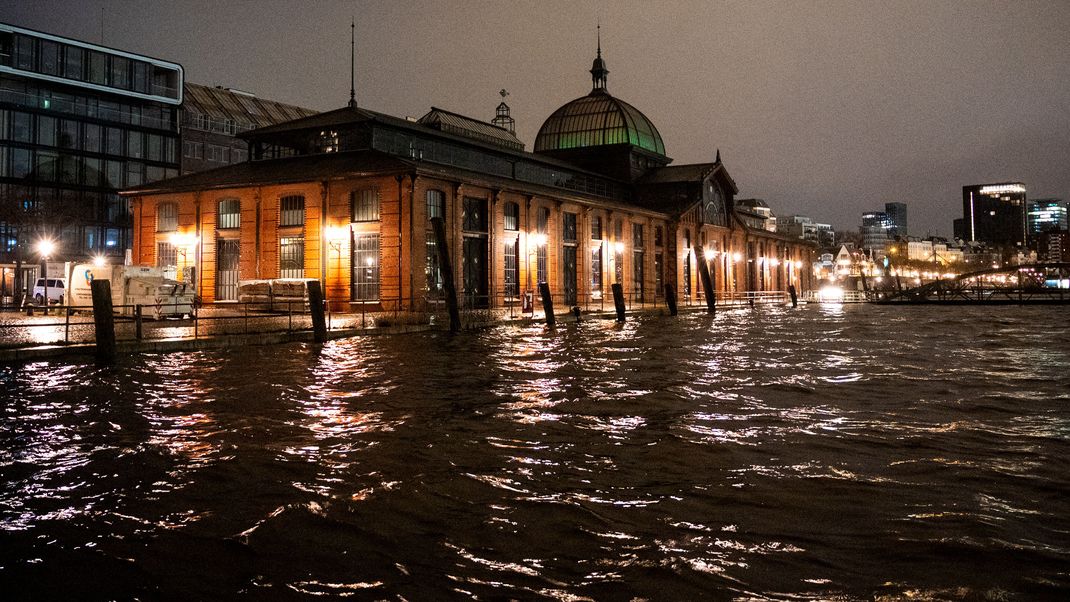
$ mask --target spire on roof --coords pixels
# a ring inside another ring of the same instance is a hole
[[[605,91],[606,87],[607,76],[609,72],[601,55],[600,36],[600,22],[597,28],[597,54],[590,71],[592,75],[593,83],[593,87],[592,92],[599,90]]]
[[[355,97],[355,17],[351,21],[351,84],[350,97],[348,106],[352,108],[356,108],[357,104]]]
[[[721,160],[719,148],[718,148],[716,152],[716,156],[715,161],[716,164],[720,164],[721,162]]]

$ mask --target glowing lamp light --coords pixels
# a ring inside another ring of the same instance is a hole
[[[102,267],[106,265],[106,261],[104,257],[100,255],[96,255],[93,259],[93,265],[96,267]]]
[[[779,266],[780,262],[781,261],[777,258],[770,258],[769,262],[771,266],[775,267]]]
[[[742,261],[742,257],[741,253],[736,252],[738,253],[734,253],[732,257],[734,262],[740,262]]]
[[[37,244],[37,250],[39,255],[46,258],[51,257],[56,248],[55,242],[50,239],[40,239]]]
[[[803,262],[798,260],[794,262],[794,265],[796,269],[801,269],[803,264]]]
[[[835,303],[842,303],[844,296],[844,292],[842,288],[838,286],[826,286],[818,291],[818,299],[820,302]]]
[[[546,234],[542,233],[535,233],[531,235],[531,242],[537,247],[541,247],[546,246],[547,242],[547,238]]]
[[[187,248],[195,246],[199,239],[195,234],[186,232],[187,233],[175,232],[171,234],[170,239],[171,244],[176,247]]]
[[[711,261],[712,260],[716,257],[717,253],[717,252],[711,249],[705,249],[704,252],[704,256],[707,261]]]
[[[624,243],[619,241],[615,243],[614,244],[614,248],[617,254],[623,253],[624,249]]]
[[[343,241],[347,238],[349,229],[348,227],[331,226],[326,228],[325,235],[328,241],[335,243],[339,243]]]

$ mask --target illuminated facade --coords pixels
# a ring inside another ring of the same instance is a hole
[[[1044,232],[1053,231],[1066,231],[1068,227],[1068,204],[1059,199],[1030,199],[1028,203],[1028,213],[1027,217],[1028,233],[1030,237],[1037,237]]]
[[[963,186],[963,218],[956,235],[968,242],[974,241],[1009,250],[1024,250],[1026,242],[1026,187],[1021,182],[1009,182],[992,184]]]
[[[591,71],[594,83],[590,94],[565,104],[545,121],[530,153],[509,129],[435,108],[418,120],[401,119],[354,105],[241,134],[250,147],[250,161],[126,190],[134,204],[134,262],[196,268],[198,294],[205,301],[234,299],[238,280],[288,277],[320,279],[334,308],[421,309],[440,301],[445,277],[430,219],[443,217],[456,290],[468,308],[499,308],[513,303],[545,281],[559,306],[581,306],[607,298],[612,283],[621,283],[630,304],[655,302],[672,283],[682,304],[700,300],[699,259],[709,259],[718,291],[784,291],[790,284],[808,290],[813,244],[746,225],[734,209],[736,186],[718,157],[711,163],[671,166],[658,130],[640,111],[607,93],[605,65],[599,54]],[[509,110],[498,106],[499,118]]]

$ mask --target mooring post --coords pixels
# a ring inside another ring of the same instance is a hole
[[[678,312],[675,290],[671,284],[665,284],[664,286],[666,301],[669,311],[670,316],[676,316]]]
[[[436,247],[442,272],[444,291],[450,319],[450,332],[459,332],[461,328],[461,323],[453,275],[448,243],[446,236],[444,220],[439,217],[434,217],[431,221],[436,242]]]
[[[713,284],[707,260],[703,254],[697,254],[696,258],[699,270],[707,306],[708,312],[712,314],[716,311],[715,305],[716,301],[715,293],[713,291]]]
[[[545,316],[546,324],[551,327],[555,325],[555,319],[552,298],[548,283],[542,281],[539,285],[539,289],[542,300]]]
[[[798,301],[796,288],[794,284],[789,284],[788,290],[793,308],[798,308]]]
[[[114,362],[116,355],[116,344],[110,281],[105,279],[96,279],[91,282],[91,292],[93,305],[96,345],[96,354],[98,359],[107,362]]]
[[[142,327],[143,321],[143,313],[142,305],[138,304],[134,307],[135,336],[136,340],[141,341],[143,337]]]
[[[612,291],[614,299],[615,309],[618,322],[625,322],[625,310],[626,310],[622,284],[618,283],[612,283]]]
[[[308,280],[307,285],[310,311],[313,325],[314,341],[317,343],[324,343],[327,339],[327,333],[322,291],[318,280]]]

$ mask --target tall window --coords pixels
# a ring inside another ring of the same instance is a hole
[[[157,242],[157,267],[173,267],[177,266],[177,250],[175,246],[168,242]]]
[[[303,226],[305,222],[305,200],[303,196],[297,195],[290,195],[282,198],[280,202],[280,216],[279,227]]]
[[[633,224],[633,291],[636,302],[644,302],[644,250],[644,229],[642,224]]]
[[[563,241],[567,243],[571,243],[575,244],[577,240],[577,214],[568,212],[564,212],[562,215],[562,223],[563,227],[562,236]]]
[[[619,219],[614,222],[614,268],[615,282],[623,284],[624,265],[623,260],[624,255],[623,248],[623,221]]]
[[[591,238],[595,240],[602,240],[603,236],[602,231],[602,220],[601,216],[591,216]]]
[[[304,236],[280,237],[279,264],[279,278],[304,278]]]
[[[364,190],[356,191],[350,193],[351,217],[351,222],[372,222],[380,220],[380,210],[378,192],[374,189],[368,189]]]
[[[655,226],[654,243],[655,247],[654,264],[655,289],[654,293],[655,297],[662,296],[664,287],[663,270],[663,260],[664,229],[662,225]]]
[[[685,228],[684,235],[684,265],[683,281],[684,296],[690,299],[691,289],[691,246],[690,231]]]
[[[236,229],[240,227],[240,203],[238,199],[225,199],[219,201],[217,219],[217,229]]]
[[[428,222],[426,237],[426,278],[429,297],[436,298],[441,295],[444,283],[442,271],[438,256],[438,249],[430,220],[436,217],[445,219],[446,211],[446,201],[444,192],[437,190],[428,190],[426,194],[426,202]]]
[[[541,207],[537,209],[537,232],[543,236],[544,244],[539,245],[537,249],[537,281],[540,283],[548,281],[547,264],[548,230],[548,226],[550,215],[550,208]]]
[[[462,230],[468,232],[487,232],[487,223],[486,200],[484,199],[469,197],[464,197],[462,209],[463,213],[462,218]]]
[[[175,232],[178,228],[178,208],[177,203],[171,202],[164,202],[157,205],[157,232]]]
[[[520,216],[520,209],[518,204],[514,202],[506,202],[504,208],[504,230],[517,231],[519,230]]]
[[[514,299],[519,297],[518,247],[518,239],[513,239],[505,241],[503,254],[504,262],[504,275],[505,297]]]
[[[380,296],[380,235],[376,233],[354,233],[351,264],[352,268],[352,287],[351,296],[354,301],[378,301]]]

